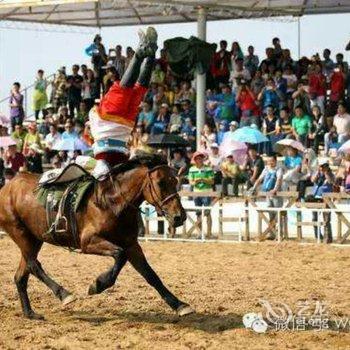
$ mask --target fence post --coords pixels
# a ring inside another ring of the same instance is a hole
[[[245,201],[245,208],[244,213],[245,211],[245,218],[244,216],[245,222],[245,228],[244,239],[245,241],[249,241],[250,240],[249,223],[249,202],[247,198]]]

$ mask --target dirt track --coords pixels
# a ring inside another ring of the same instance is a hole
[[[46,316],[46,321],[29,321],[22,318],[13,280],[19,257],[18,250],[9,238],[0,240],[0,349],[204,349],[350,349],[349,326],[346,332],[338,332],[335,328],[318,332],[313,330],[301,331],[280,331],[270,330],[265,334],[257,334],[243,327],[241,320],[244,313],[263,311],[258,299],[287,303],[295,310],[299,300],[320,300],[328,302],[331,317],[350,316],[350,249],[321,246],[299,246],[293,243],[276,245],[267,243],[259,244],[236,244],[144,243],[143,247],[151,264],[174,293],[194,307],[198,313],[183,319],[177,318],[146,282],[128,265],[123,270],[115,287],[98,296],[87,296],[88,287],[95,277],[111,264],[110,259],[72,254],[48,245],[42,250],[40,259],[44,267],[54,278],[77,296],[78,300],[64,309],[47,288],[31,276],[29,291],[34,310]]]

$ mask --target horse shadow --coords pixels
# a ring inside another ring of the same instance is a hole
[[[180,328],[186,328],[194,330],[200,330],[209,333],[217,333],[233,329],[244,328],[242,321],[242,316],[237,314],[231,313],[222,315],[206,313],[196,313],[182,317],[158,312],[118,312],[113,316],[101,316],[85,311],[72,311],[71,316],[73,319],[89,323],[93,325],[99,325],[110,322],[122,320],[133,323],[147,323],[156,325],[156,328],[162,329],[165,324],[174,324]]]

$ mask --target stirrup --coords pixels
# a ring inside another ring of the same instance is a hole
[[[55,224],[55,232],[58,233],[64,233],[68,231],[68,221],[66,217],[65,216],[61,216],[63,217],[60,217],[56,220],[54,226]],[[63,227],[65,228],[62,228]]]

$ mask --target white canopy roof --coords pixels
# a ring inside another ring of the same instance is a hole
[[[350,12],[350,0],[204,0],[200,1],[190,0],[77,0],[25,0],[21,1],[13,0],[0,0],[0,20],[43,23],[48,24],[57,24],[94,27],[129,25],[191,22],[197,20],[197,7],[206,7],[208,20],[218,20],[244,18],[257,18],[275,16],[296,16],[317,14]]]

